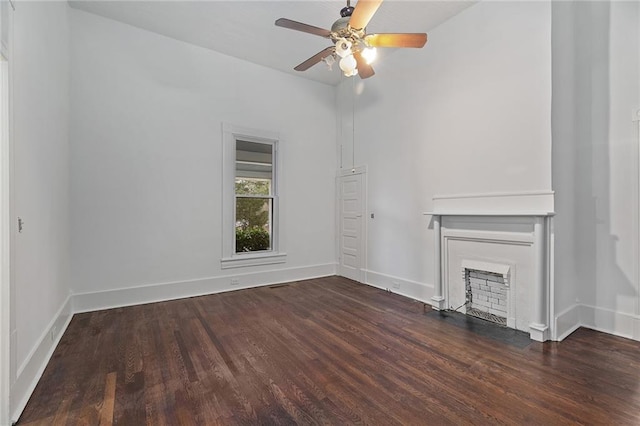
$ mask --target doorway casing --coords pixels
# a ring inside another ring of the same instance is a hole
[[[13,373],[11,369],[11,332],[12,328],[11,283],[11,241],[13,240],[11,222],[12,213],[11,209],[12,153],[9,134],[9,104],[8,63],[3,51],[0,55],[0,187],[0,424],[9,424],[10,412],[10,388],[13,381]]]

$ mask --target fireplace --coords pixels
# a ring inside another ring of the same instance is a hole
[[[434,197],[434,212],[430,212],[435,233],[435,281],[432,305],[437,310],[455,310],[529,333],[532,340],[545,341],[550,337],[550,320],[551,310],[549,282],[549,220],[552,210],[533,209],[535,205],[545,207],[548,203],[548,194],[540,193],[525,194],[495,194],[476,196]]]
[[[507,326],[507,320],[509,304],[508,285],[503,274],[488,271],[480,269],[473,269],[465,267],[463,271],[465,286],[465,314],[495,323],[499,325]]]

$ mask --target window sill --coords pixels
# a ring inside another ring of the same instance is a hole
[[[245,254],[240,254],[221,259],[221,269],[226,269],[250,266],[268,265],[273,264],[286,263],[286,253],[268,252],[269,253]]]

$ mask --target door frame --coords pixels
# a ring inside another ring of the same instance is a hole
[[[13,379],[12,365],[11,330],[13,311],[11,300],[12,296],[12,254],[11,250],[14,238],[11,218],[13,209],[12,196],[13,168],[13,152],[10,134],[10,114],[11,96],[9,82],[9,65],[3,51],[0,55],[0,192],[0,424],[10,424],[10,392]]]
[[[632,120],[634,127],[635,136],[634,151],[634,163],[635,175],[633,193],[635,198],[633,218],[634,216],[635,236],[634,246],[636,260],[634,270],[634,277],[636,286],[640,289],[640,105],[632,109]],[[640,316],[640,294],[638,294],[635,303],[635,314]],[[640,333],[640,320],[636,320],[638,325],[637,332]]]
[[[13,343],[12,332],[14,328],[14,297],[15,297],[13,276],[15,229],[12,225],[14,214],[14,170],[13,117],[12,59],[13,45],[13,14],[15,7],[11,0],[2,0],[0,11],[0,424],[11,424],[12,409],[11,400],[11,390],[15,376],[15,344]]]
[[[361,191],[362,201],[361,208],[363,221],[362,219],[360,226],[361,235],[360,248],[361,255],[359,281],[362,283],[367,283],[367,267],[368,263],[367,250],[367,220],[368,212],[367,195],[368,191],[367,186],[367,175],[368,169],[366,164],[348,169],[339,169],[336,178],[336,235],[335,241],[336,245],[337,263],[336,274],[340,276],[340,259],[341,255],[340,251],[341,241],[341,206],[342,200],[340,183],[342,178],[355,175],[362,175],[362,184]]]

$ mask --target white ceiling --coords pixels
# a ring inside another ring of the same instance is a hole
[[[332,85],[338,84],[341,77],[336,65],[331,72],[321,63],[302,73],[292,70],[295,66],[331,44],[329,40],[316,36],[274,26],[275,19],[282,17],[324,28],[330,28],[332,23],[338,18],[340,9],[346,5],[346,1],[321,1],[307,0],[285,1],[242,1],[94,1],[69,1],[71,7],[82,10],[176,39],[249,61],[261,65]],[[432,1],[428,0],[416,1],[386,0],[380,7],[367,28],[368,33],[381,32],[427,32],[476,2],[472,1]],[[378,60],[383,60],[396,49],[384,49]],[[428,54],[429,41],[424,49],[416,49],[415,55]]]

